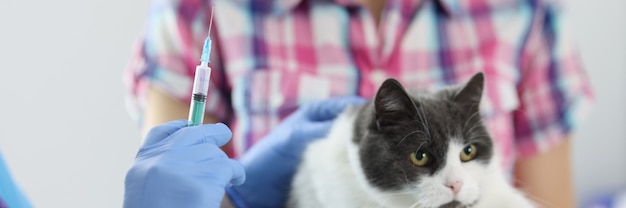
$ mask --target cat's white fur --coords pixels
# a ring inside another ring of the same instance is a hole
[[[521,208],[534,207],[534,205],[508,183],[499,165],[499,160],[496,153],[488,166],[475,162],[469,162],[463,163],[457,158],[464,145],[451,143],[445,167],[433,176],[422,180],[419,184],[411,184],[399,191],[395,192],[382,191],[369,184],[361,168],[358,152],[358,147],[351,141],[357,112],[354,108],[347,110],[338,117],[327,138],[321,139],[309,145],[304,154],[303,160],[294,178],[289,203],[289,207],[306,208],[318,208],[329,207],[354,208],[380,207],[393,208],[399,207],[406,208],[413,207],[417,208],[438,207],[451,201],[453,198],[461,202],[477,202],[473,207],[485,208],[500,207]],[[464,184],[456,197],[450,188],[444,185],[447,181],[461,179]]]

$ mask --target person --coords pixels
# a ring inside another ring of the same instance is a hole
[[[504,158],[502,166],[511,176],[512,181],[539,203],[555,207],[575,207],[570,156],[572,135],[590,108],[594,97],[588,80],[569,35],[559,1],[535,0],[495,1],[491,0],[462,1],[444,0],[268,0],[264,1],[244,0],[233,1],[227,0],[158,0],[151,8],[146,27],[125,75],[130,112],[144,132],[156,125],[171,120],[187,118],[193,72],[208,30],[211,7],[215,3],[215,14],[212,29],[213,49],[211,82],[207,102],[205,123],[224,122],[233,129],[233,139],[223,147],[230,158],[242,158],[265,140],[281,134],[278,126],[297,109],[306,103],[349,95],[371,98],[382,81],[388,77],[396,78],[409,89],[428,90],[461,83],[477,72],[484,72],[486,80],[485,96],[481,102],[481,113],[488,129]],[[263,195],[256,204],[265,200],[284,199],[284,191],[278,191],[273,195]],[[280,184],[289,183],[290,177],[284,177]],[[239,196],[252,194],[244,191]],[[250,177],[246,183],[254,183]]]
[[[14,181],[2,154],[0,153],[0,208],[23,207],[31,207],[30,201],[28,199],[16,182]]]

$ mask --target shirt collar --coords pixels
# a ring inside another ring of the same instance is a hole
[[[273,1],[273,8],[275,13],[281,13],[290,11],[305,1],[325,1],[323,0],[270,0]],[[439,3],[445,13],[449,15],[454,15],[459,13],[461,7],[460,0],[434,0]],[[357,0],[324,0],[327,1],[333,1],[338,4],[344,6],[349,7],[356,6],[359,4]],[[429,0],[422,0],[427,1]]]

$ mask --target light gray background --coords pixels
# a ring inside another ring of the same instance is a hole
[[[67,0],[45,1],[0,0],[0,147],[17,181],[37,207],[120,207],[123,199],[123,179],[140,141],[139,132],[126,112],[123,100],[122,72],[129,58],[134,40],[140,34],[150,2],[146,0],[136,1],[110,0]],[[624,81],[626,74],[626,1],[618,0],[590,1],[575,0],[568,1],[570,18],[575,25],[574,31],[598,99],[593,112],[579,133],[574,143],[575,177],[579,199],[584,200],[594,192],[626,185],[626,95]]]

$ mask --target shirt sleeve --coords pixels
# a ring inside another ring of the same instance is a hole
[[[157,87],[172,97],[185,103],[190,103],[195,68],[200,62],[199,60],[204,40],[207,36],[211,9],[210,2],[198,0],[157,0],[151,6],[144,32],[137,43],[133,54],[124,74],[124,82],[126,89],[126,107],[133,118],[140,126],[143,121],[147,92],[149,86]],[[222,68],[219,55],[219,45],[217,39],[216,21],[213,21],[212,34],[212,49],[210,66],[212,71],[206,105],[206,112],[223,122],[228,122],[232,110],[230,106],[230,88]]]
[[[544,5],[538,7],[520,59],[521,79],[518,85],[519,107],[514,113],[514,118],[517,153],[522,158],[542,153],[549,150],[562,142],[572,134],[574,130],[588,114],[594,97],[587,75],[580,62],[577,52],[569,35],[559,5]]]

